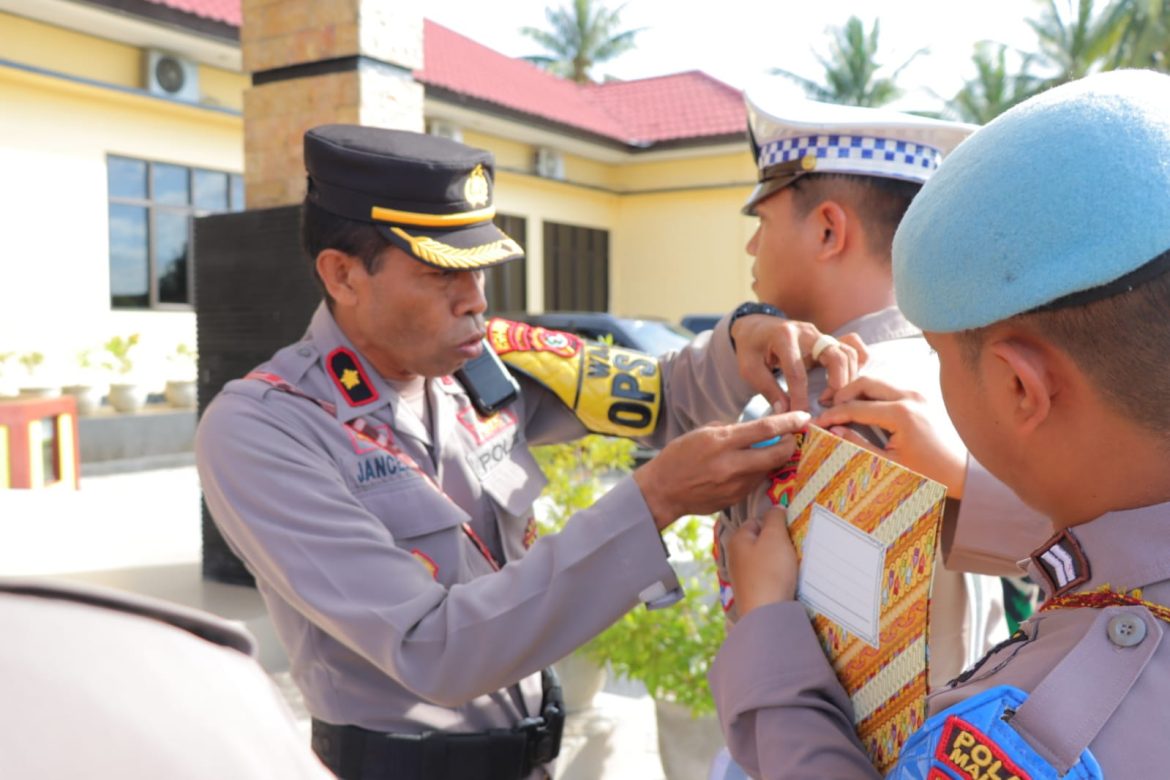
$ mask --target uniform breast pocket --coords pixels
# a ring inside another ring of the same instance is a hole
[[[538,464],[523,442],[518,442],[507,458],[482,477],[482,485],[485,493],[489,496],[498,515],[506,554],[509,559],[519,557],[534,539],[533,506],[547,482]]]
[[[446,585],[464,581],[466,577],[466,544],[461,526],[469,516],[416,472],[410,472],[400,478],[377,481],[354,491],[355,498],[390,532],[396,546],[412,554],[432,575],[436,581]]]

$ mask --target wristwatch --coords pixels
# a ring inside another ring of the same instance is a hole
[[[749,301],[739,305],[733,312],[730,318],[728,328],[728,332],[732,347],[734,352],[736,346],[734,338],[731,334],[732,329],[736,321],[740,318],[744,316],[756,314],[761,314],[783,318],[784,314],[776,307],[766,303],[753,301]]]

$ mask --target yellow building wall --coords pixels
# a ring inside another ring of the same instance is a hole
[[[687,313],[725,313],[744,300],[755,299],[751,289],[751,260],[744,248],[757,222],[738,213],[751,188],[733,187],[624,197],[611,246],[611,311],[623,316],[650,315],[676,321]]]
[[[46,355],[45,378],[68,384],[77,376],[76,353],[83,348],[96,347],[115,334],[141,333],[137,362],[148,385],[161,389],[167,369],[165,357],[179,342],[194,344],[194,314],[190,311],[112,311],[109,304],[107,154],[117,154],[142,159],[237,172],[243,167],[242,121],[239,116],[55,78],[0,65],[0,169],[5,172],[0,187],[0,277],[5,295],[0,311],[0,353],[40,351]],[[9,359],[2,382],[7,390],[24,379]]]
[[[45,70],[132,89],[143,89],[144,53],[142,49],[0,12],[0,58]],[[242,96],[249,83],[248,77],[243,74],[203,65],[198,65],[201,103],[242,111]]]

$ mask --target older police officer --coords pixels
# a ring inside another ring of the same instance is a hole
[[[738,364],[776,397],[770,366],[804,362],[819,335],[814,327],[796,331],[762,314],[731,318],[678,354],[660,361],[511,322],[485,325],[482,268],[522,256],[520,247],[493,224],[493,161],[488,153],[431,136],[354,126],[327,126],[310,130],[304,141],[310,187],[303,208],[303,242],[326,295],[303,340],[282,350],[246,378],[229,384],[207,409],[197,435],[197,459],[208,506],[225,537],[255,574],[314,720],[314,749],[341,777],[540,777],[557,751],[560,717],[552,685],[542,691],[540,670],[584,642],[640,601],[661,605],[676,597],[678,585],[658,533],[682,514],[713,511],[738,499],[787,457],[790,445],[751,449],[750,444],[796,429],[809,419],[799,412],[736,426],[710,426],[683,433],[710,421],[733,419],[754,390],[739,377]],[[545,482],[527,445],[576,438],[590,430],[638,436],[664,450],[555,536],[536,542],[532,506]],[[501,376],[463,383],[450,376],[480,354],[485,333],[498,353],[522,371],[515,399],[498,397]],[[857,357],[843,345],[820,355],[842,385]]]

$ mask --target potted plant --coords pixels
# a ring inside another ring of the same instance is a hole
[[[111,357],[113,370],[123,381],[110,383],[109,401],[116,411],[126,413],[138,412],[145,405],[146,394],[139,384],[131,379],[130,375],[133,369],[133,362],[129,354],[139,342],[139,334],[135,333],[127,337],[114,336],[103,345]]]
[[[604,488],[602,482],[605,477],[629,472],[633,462],[634,443],[628,440],[592,435],[573,442],[535,447],[533,453],[549,482],[538,502],[537,523],[541,534],[559,531],[574,513],[591,505]],[[604,687],[607,677],[604,658],[598,658],[587,645],[554,664],[562,685],[567,711],[572,712],[589,709],[596,694]]]
[[[102,361],[100,365],[93,357],[93,349],[87,348],[79,351],[76,356],[78,366],[80,370],[77,377],[77,383],[62,387],[63,392],[75,399],[79,415],[87,416],[95,414],[100,407],[107,388],[104,384],[97,379],[97,373],[100,368],[110,369],[109,361]]]
[[[707,671],[725,636],[725,621],[718,598],[718,588],[711,548],[711,517],[688,517],[679,520],[663,535],[688,596],[676,605],[653,611],[637,606],[587,645],[586,651],[597,659],[607,659],[615,673],[641,681],[655,701],[658,726],[659,754],[667,780],[707,777],[711,763],[723,744],[707,679]]]
[[[197,358],[197,351],[185,343],[179,343],[174,350],[168,357],[170,378],[166,381],[165,398],[171,406],[179,408],[195,408],[197,400],[196,376]]]
[[[42,352],[32,351],[21,355],[18,359],[25,369],[26,374],[28,378],[25,384],[21,386],[19,392],[21,397],[38,398],[53,397],[60,394],[58,388],[45,383],[39,374],[45,358]]]

